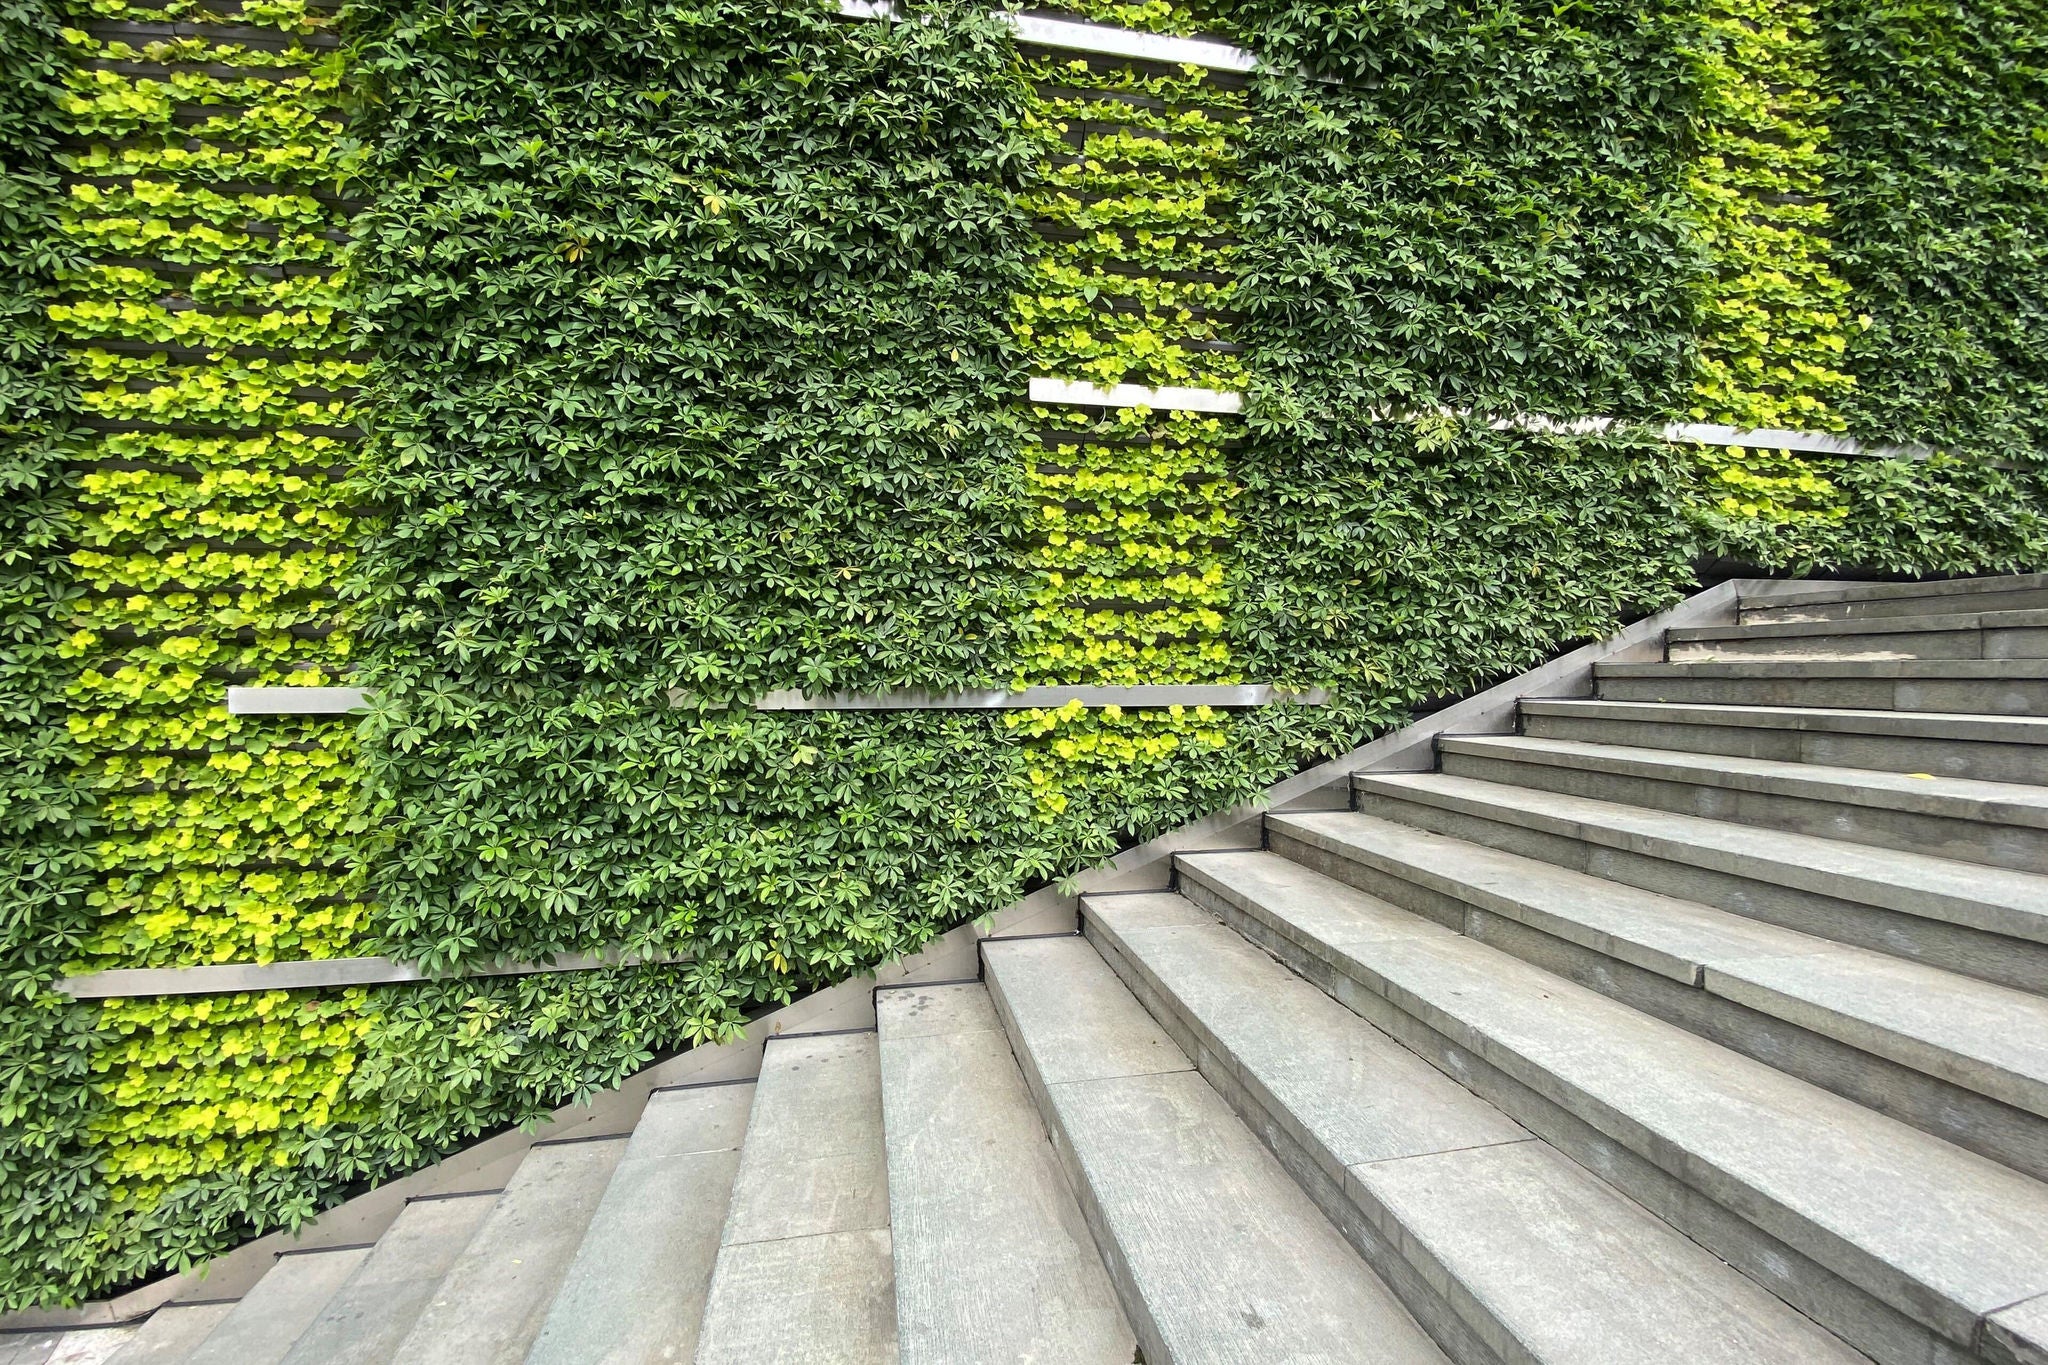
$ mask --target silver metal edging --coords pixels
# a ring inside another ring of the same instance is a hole
[[[1279,704],[1319,705],[1327,699],[1323,689],[1292,691],[1265,684],[1239,685],[1107,685],[1037,686],[1014,691],[996,690],[938,693],[910,690],[870,693],[840,693],[808,698],[798,689],[787,689],[769,693],[753,703],[757,711],[875,711],[1023,709],[1055,709],[1073,703],[1089,707],[1117,706],[1135,709],[1206,706],[1219,709],[1257,707]]]

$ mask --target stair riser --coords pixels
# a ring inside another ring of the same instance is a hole
[[[1937,1074],[1930,1074],[1756,1010],[1696,985],[1683,983],[1362,862],[1296,840],[1275,829],[1270,850],[1619,1001],[2038,1178],[2048,1179],[2048,1120],[1991,1098]]]
[[[1356,808],[1365,814],[1531,857],[1635,887],[1702,903],[1766,922],[2037,993],[2048,993],[2048,946],[1657,857],[1612,848],[1488,818],[1359,791]]]
[[[1672,662],[1742,658],[1825,660],[1911,659],[2048,659],[2048,629],[2033,627],[2008,628],[1944,630],[1742,637],[1699,640],[1671,639],[1665,657]]]
[[[1802,605],[1793,604],[1743,608],[1740,613],[1741,624],[1878,619],[2048,608],[2048,589],[2032,588],[1953,594],[1928,595]]]
[[[2036,784],[2048,783],[2048,746],[2041,745],[1755,727],[1610,719],[1529,712],[1524,717],[1525,732],[1532,737],[1584,741],[1705,754],[1713,754],[1988,781]]]
[[[1672,780],[1566,767],[1550,763],[1517,761],[1446,751],[1442,757],[1442,772],[1505,784],[1738,823],[2033,872],[2048,870],[2048,830]]]
[[[1439,1345],[1461,1365],[1499,1365],[1526,1360],[1504,1327],[1468,1295],[1458,1294],[1441,1266],[1403,1237],[1398,1221],[1347,1175],[1340,1160],[1297,1123],[1271,1095],[1246,1077],[1216,1040],[1193,1020],[1112,934],[1092,922],[1086,925],[1087,937],[1111,968],[1281,1165]],[[1425,1263],[1418,1266],[1403,1255],[1404,1247]]]
[[[1328,994],[1609,1183],[1796,1308],[1814,1318],[1883,1365],[1982,1365],[1979,1359],[1761,1229],[1668,1168],[1686,1169],[1686,1156],[1644,1137],[1647,1156],[1595,1125],[1614,1123],[1614,1115],[1576,1113],[1574,1096],[1548,1091],[1549,1077],[1514,1074],[1483,1054],[1484,1041],[1453,1038],[1409,1010],[1413,1003],[1387,996],[1381,983],[1358,980],[1260,918],[1186,877],[1180,890]]]
[[[2006,716],[2048,716],[2048,682],[1954,680],[1673,678],[1602,678],[1597,691],[1602,700],[1716,705],[1791,706],[1869,710],[1894,710]]]

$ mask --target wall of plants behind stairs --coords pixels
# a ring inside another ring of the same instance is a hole
[[[1519,670],[1685,591],[1702,556],[1911,573],[2040,567],[2045,189],[2043,20],[2001,0],[1589,0],[1577,6],[1073,1],[1067,13],[1156,32],[1224,35],[1268,56],[1252,77],[1024,49],[978,3],[922,3],[920,24],[847,23],[809,0],[453,4],[374,0],[337,17],[297,0],[2,0],[0,251],[33,288],[6,303],[0,477],[0,827],[9,989],[0,1009],[0,1304],[75,1300],[224,1248],[738,1025],[748,1010],[836,980],[1405,720],[1415,707]],[[336,991],[71,1004],[51,987],[67,970],[387,953],[440,970],[607,946],[681,957],[675,964]],[[757,713],[744,704],[765,691],[1235,680],[1328,688],[1328,705],[1248,711]],[[1671,419],[1824,430],[1942,447],[1918,463],[1670,446],[1656,432]],[[1027,404],[1029,376],[1247,390],[1245,417]],[[375,689],[367,720],[227,716],[226,684],[348,681]],[[1503,413],[1624,418],[1595,435],[1495,423]]]

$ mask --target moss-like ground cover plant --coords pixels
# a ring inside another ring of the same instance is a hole
[[[2042,14],[2007,0],[1590,0],[1586,3],[1068,0],[1069,16],[1245,43],[1269,59],[1253,77],[1027,50],[978,2],[919,3],[911,23],[846,22],[826,0],[368,0],[337,17],[296,1],[0,0],[0,253],[28,286],[0,311],[0,847],[8,991],[0,1007],[0,1304],[73,1300],[212,1253],[737,1026],[750,1010],[835,981],[1407,719],[1413,708],[1515,672],[1686,590],[1702,557],[1917,573],[2042,567],[2040,428],[2048,279]],[[439,971],[603,946],[677,954],[676,964],[354,990],[73,1004],[51,987],[67,970],[388,953]],[[1330,704],[1243,712],[755,713],[759,693],[1228,680],[1327,688]],[[1924,463],[1671,447],[1655,431],[1671,419],[1808,427],[1942,447]],[[1030,376],[1245,390],[1245,417],[1028,404]],[[374,689],[365,721],[227,716],[228,684],[348,681]],[[1597,435],[1500,419],[1620,417]]]

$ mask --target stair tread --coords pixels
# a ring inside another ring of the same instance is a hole
[[[366,1246],[302,1252],[281,1256],[188,1357],[189,1365],[276,1365],[370,1253]]]
[[[463,1196],[415,1200],[407,1203],[367,1256],[295,1342],[284,1365],[391,1365],[404,1339],[446,1274],[495,1204],[495,1192]]]
[[[1385,1236],[1502,1358],[1609,1365],[1781,1360],[1852,1362],[1862,1357],[1708,1252],[1589,1173],[1181,897],[1093,897],[1084,904],[1092,930],[1103,932],[1271,1113],[1299,1134]]]
[[[983,985],[967,983],[892,989],[876,995],[900,1352],[904,1360],[1053,1361],[1126,1365],[1135,1341]]]
[[[2036,628],[2048,625],[2048,609],[2018,609],[1819,621],[1765,622],[1743,625],[1720,625],[1674,628],[1667,632],[1667,639],[1679,642],[1856,634],[1887,634],[1984,629]]]
[[[108,1365],[185,1365],[190,1355],[235,1306],[227,1301],[191,1304],[171,1304],[157,1309],[111,1359]]]
[[[751,1084],[721,1084],[652,1093],[615,1168],[526,1360],[528,1365],[581,1365],[598,1360],[688,1360],[693,1353],[752,1100]]]
[[[1622,774],[1652,777],[1981,822],[2048,828],[2048,788],[2012,783],[1844,767],[1814,763],[1531,736],[1443,736],[1441,750]]]
[[[1845,582],[1838,586],[1805,592],[1796,597],[1758,597],[1740,599],[1743,609],[1798,609],[1816,605],[1901,598],[1934,598],[1965,597],[1978,593],[1995,593],[2048,588],[2048,574],[2034,573],[1908,582]]]
[[[1593,665],[1596,677],[1631,678],[1685,677],[1786,679],[1791,678],[1839,679],[1846,678],[1917,678],[1971,680],[2048,680],[2048,659],[1813,659],[1758,658],[1754,659],[1692,660],[1653,662],[1597,662]]]
[[[873,1032],[775,1036],[765,1049],[700,1328],[697,1365],[770,1359],[886,1361],[896,1354],[893,1269],[877,1039]]]
[[[1523,698],[1519,704],[1525,714],[1658,723],[1731,726],[2018,744],[2048,744],[2048,718],[2041,717],[1792,706],[1765,706],[1710,703],[1623,701],[1596,699]]]
[[[407,1365],[494,1365],[521,1357],[543,1324],[547,1310],[626,1144],[621,1138],[538,1144],[530,1148],[470,1241],[452,1263],[395,1357]]]
[[[1089,1199],[1091,1219],[1149,1356],[1155,1341],[1167,1359],[1189,1363],[1292,1359],[1441,1363],[1443,1354],[1149,1016],[1092,947],[1078,937],[986,942],[983,949],[990,988],[1062,1150]]]
[[[1371,773],[1353,777],[1357,790],[1478,813],[1512,812],[1520,823],[1575,839],[1648,854],[1835,897],[2037,941],[2048,941],[2048,876],[1898,850],[1752,826],[1438,773]]]
[[[1707,906],[1628,886],[1517,854],[1359,814],[1319,812],[1268,817],[1276,830],[1544,932],[1685,983],[2034,1112],[2048,1116],[2048,999],[1876,951],[1833,942]]]
[[[1277,921],[1289,921],[1300,906],[1313,905],[1320,923],[1315,949],[1443,1035],[1817,1261],[1958,1342],[1971,1341],[1979,1317],[2048,1290],[2048,1186],[1444,928],[1270,853],[1219,853],[1185,860],[1205,884]]]

